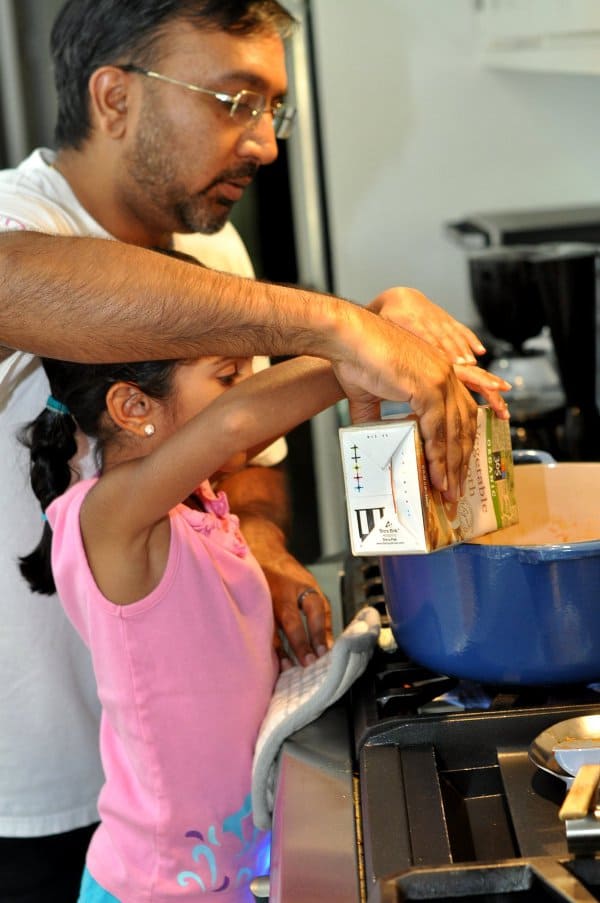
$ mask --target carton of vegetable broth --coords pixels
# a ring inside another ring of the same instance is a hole
[[[412,415],[381,421],[344,427],[339,430],[349,529],[352,553],[357,556],[372,556],[426,553],[503,528],[518,522],[509,422],[498,419],[489,407],[478,407],[476,439],[468,470],[465,493],[458,502],[450,503],[443,500],[439,491],[431,486],[416,417]]]

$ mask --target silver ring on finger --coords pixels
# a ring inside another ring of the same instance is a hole
[[[310,594],[315,594],[319,595],[319,591],[312,587],[309,587],[302,590],[299,594],[297,598],[297,605],[301,612],[303,609],[303,602],[305,597]]]

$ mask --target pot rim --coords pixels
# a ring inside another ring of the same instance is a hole
[[[487,543],[465,542],[451,548],[467,547],[471,550],[476,550],[477,555],[493,558],[516,557],[520,560],[534,560],[541,561],[564,560],[600,556],[600,539],[568,543],[542,544],[536,545],[500,544],[496,545]]]

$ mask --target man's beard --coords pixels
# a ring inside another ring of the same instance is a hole
[[[198,232],[209,234],[217,232],[225,225],[235,201],[218,194],[219,183],[252,179],[258,170],[258,164],[250,161],[233,168],[224,170],[202,190],[191,196],[177,177],[177,161],[163,140],[161,123],[153,121],[149,110],[137,135],[134,148],[126,157],[124,162],[129,176],[137,188],[131,200],[138,209],[155,219],[157,215],[164,218],[158,225],[165,231]]]
[[[210,234],[219,231],[225,224],[236,202],[219,194],[218,187],[220,183],[253,179],[258,169],[258,165],[249,162],[234,168],[224,170],[203,189],[190,197],[186,197],[173,205],[178,217],[186,231]]]

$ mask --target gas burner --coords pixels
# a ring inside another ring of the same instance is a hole
[[[388,665],[376,671],[372,676],[379,714],[382,718],[386,718],[420,708],[458,685],[458,680],[442,675],[437,675],[409,661],[402,661],[392,666]]]

